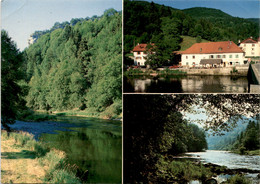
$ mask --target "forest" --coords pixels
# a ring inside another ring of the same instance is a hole
[[[259,37],[259,22],[236,17],[233,17],[219,10],[208,8],[193,8],[181,10],[166,6],[157,4],[153,2],[124,0],[124,52],[125,54],[129,53],[137,43],[155,43],[156,47],[154,49],[156,56],[151,60],[155,60],[158,66],[173,64],[175,55],[174,57],[173,51],[178,51],[180,48],[180,44],[182,40],[181,36],[188,36],[195,37],[199,43],[203,39],[210,41],[226,41],[231,40],[237,44],[239,40],[242,41],[252,36],[254,40]],[[125,63],[129,62],[126,56]],[[173,62],[169,62],[170,59]]]
[[[122,77],[121,73],[122,27],[122,12],[118,12],[113,9],[107,9],[101,17],[97,17],[90,19],[81,19],[74,24],[66,24],[64,28],[59,28],[51,31],[47,31],[39,37],[35,43],[31,45],[22,52],[17,49],[14,41],[9,37],[7,32],[3,30],[1,35],[2,41],[2,80],[2,101],[1,105],[2,109],[2,121],[12,124],[14,120],[22,116],[28,112],[28,108],[32,110],[43,110],[48,112],[74,109],[85,110],[87,109],[99,113],[103,113],[103,117],[109,118],[120,115],[122,111],[121,102]]]

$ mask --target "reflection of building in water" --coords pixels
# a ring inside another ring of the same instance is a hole
[[[181,79],[181,83],[183,91],[188,92],[193,92],[197,91],[199,91],[197,92],[201,91],[196,89],[202,89],[203,85],[203,81],[200,76],[193,76],[189,77]]]
[[[188,92],[208,92],[212,93],[225,92],[234,93],[232,92],[240,93],[244,93],[248,91],[248,86],[247,82],[245,78],[239,78],[235,80],[233,79],[229,76],[189,76],[189,77],[182,79],[181,80],[183,91]]]
[[[136,79],[134,82],[134,88],[135,92],[145,92],[147,87],[147,86],[151,85],[152,80],[150,79],[143,79],[145,80]]]

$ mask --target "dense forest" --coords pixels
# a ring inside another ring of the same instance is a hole
[[[121,56],[122,34],[121,13],[112,9],[106,10],[103,16],[88,20],[82,19],[70,24],[65,24],[64,28],[52,29],[39,37],[36,43],[32,44],[24,51],[26,78],[30,88],[26,98],[27,106],[35,110],[65,110],[79,108],[82,110],[86,108],[91,108],[99,112],[104,112],[107,108],[112,113],[121,114]],[[54,27],[58,26],[55,23]]]
[[[210,41],[224,41],[231,40],[237,43],[252,36],[256,40],[259,36],[259,24],[258,22],[241,18],[233,17],[219,10],[208,8],[193,8],[181,10],[151,2],[124,0],[124,52],[129,53],[137,43],[155,43],[156,47],[155,49],[157,62],[161,65],[170,64],[164,61],[174,60],[174,56],[172,52],[180,49],[180,43],[182,42],[181,35],[186,36],[197,37],[198,42],[202,39]]]
[[[257,150],[260,149],[260,128],[259,126],[260,122],[258,121],[249,121],[248,126],[247,124],[246,130],[242,132],[238,135],[237,136],[236,140],[230,144],[231,150],[236,150],[240,152],[238,153],[244,154],[246,150],[247,151]]]
[[[207,138],[208,146],[209,144],[209,149],[216,150],[227,150],[234,151],[239,153],[243,153],[246,151],[248,151],[260,149],[260,136],[259,138],[260,132],[258,119],[254,118],[249,120],[244,120],[238,121],[237,126],[232,131],[228,132],[223,132],[223,136],[213,136],[208,133],[209,135]]]

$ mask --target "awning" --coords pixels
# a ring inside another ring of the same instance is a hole
[[[219,64],[223,63],[222,59],[201,59],[200,64]]]

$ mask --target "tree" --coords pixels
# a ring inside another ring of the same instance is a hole
[[[11,39],[6,31],[1,31],[1,122],[4,128],[8,131],[10,131],[8,124],[14,124],[16,119],[18,115],[25,107],[25,102],[23,98],[25,94],[22,88],[17,83],[22,80],[24,76],[24,74],[21,68],[23,62],[23,58],[21,53],[16,47],[16,45]]]

